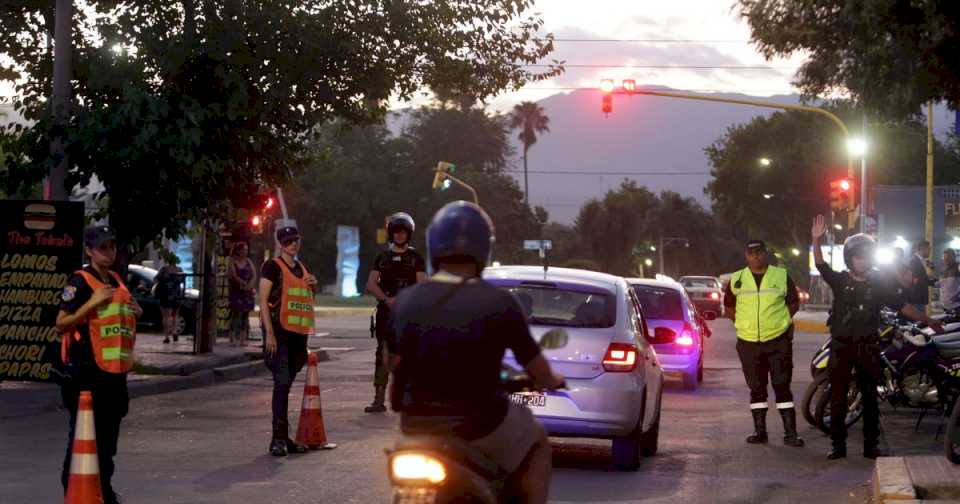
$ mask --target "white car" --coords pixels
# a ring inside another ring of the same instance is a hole
[[[636,470],[641,455],[650,456],[657,452],[662,397],[663,375],[653,343],[674,341],[675,334],[668,328],[649,333],[636,296],[625,279],[607,274],[572,269],[525,266],[506,266],[485,269],[483,279],[514,294],[527,316],[533,337],[538,340],[548,331],[561,328],[569,334],[567,345],[562,348],[542,351],[552,368],[566,377],[567,389],[555,391],[515,394],[510,399],[529,407],[551,436],[612,439],[614,465],[621,469]],[[509,351],[503,363],[515,369],[519,365]]]

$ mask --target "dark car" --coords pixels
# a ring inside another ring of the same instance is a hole
[[[690,299],[700,312],[707,316],[711,314],[713,318],[718,318],[724,316],[723,297],[723,289],[720,282],[716,277],[708,276],[685,276],[680,278],[679,282],[684,288],[688,294]]]
[[[143,315],[138,321],[138,325],[162,329],[162,318],[158,299],[156,295],[156,278],[158,271],[152,268],[139,265],[129,265],[126,277],[126,284],[131,293],[144,311]],[[178,317],[177,318],[177,334],[194,334],[196,326],[195,319],[196,310],[199,302],[199,292],[195,289],[186,289],[181,281]]]

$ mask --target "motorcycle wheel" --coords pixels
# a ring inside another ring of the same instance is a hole
[[[817,421],[817,426],[824,434],[830,434],[831,415],[830,410],[830,386],[827,382],[823,389],[823,393],[818,400],[815,410],[815,418]],[[861,418],[863,411],[863,405],[862,396],[854,381],[852,381],[847,395],[848,411],[845,423],[848,428],[855,424]]]
[[[810,426],[818,427],[815,414],[815,408],[827,385],[828,378],[826,372],[821,372],[816,375],[814,380],[806,389],[801,404],[801,413],[804,419]]]
[[[947,425],[945,437],[945,451],[947,459],[954,464],[960,464],[960,399],[956,399]]]

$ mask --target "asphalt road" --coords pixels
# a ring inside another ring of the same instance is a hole
[[[390,502],[383,450],[398,436],[394,414],[370,415],[361,412],[372,396],[372,346],[365,317],[325,319],[320,322],[328,336],[313,339],[310,346],[327,348],[335,359],[321,364],[321,391],[327,431],[340,449],[278,459],[266,454],[270,435],[270,380],[265,375],[216,386],[135,399],[122,428],[115,485],[129,503],[365,503]],[[830,441],[804,424],[800,429],[808,447],[799,449],[782,446],[780,421],[771,410],[771,443],[766,446],[748,446],[743,439],[751,430],[747,394],[734,349],[735,336],[729,321],[715,321],[713,338],[707,342],[706,381],[698,391],[683,392],[678,380],[671,380],[665,393],[659,455],[643,462],[638,472],[618,472],[611,468],[609,442],[586,440],[555,440],[551,501],[564,503],[701,502],[865,502],[873,463],[860,457],[859,425],[850,437],[850,459],[831,463],[824,459]],[[58,502],[62,497],[58,476],[66,435],[67,413],[39,411],[0,421],[0,503]],[[918,434],[913,433],[914,412],[888,412],[883,421],[891,447],[899,453],[935,453],[939,445],[934,439],[938,419],[925,420]],[[823,336],[801,333],[796,336],[794,393],[798,402],[809,380],[807,362]],[[293,422],[297,418],[304,374],[291,397]]]

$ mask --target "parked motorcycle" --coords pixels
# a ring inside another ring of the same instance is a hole
[[[441,504],[466,502],[480,504],[496,504],[507,501],[511,483],[503,470],[467,443],[454,437],[424,436],[405,436],[397,442],[392,450],[387,450],[388,472],[393,488],[393,502],[397,504]],[[528,375],[505,367],[501,375],[505,392],[511,393],[537,390],[533,381]],[[539,343],[544,350],[566,347],[568,336],[565,331],[558,329],[546,333]]]

